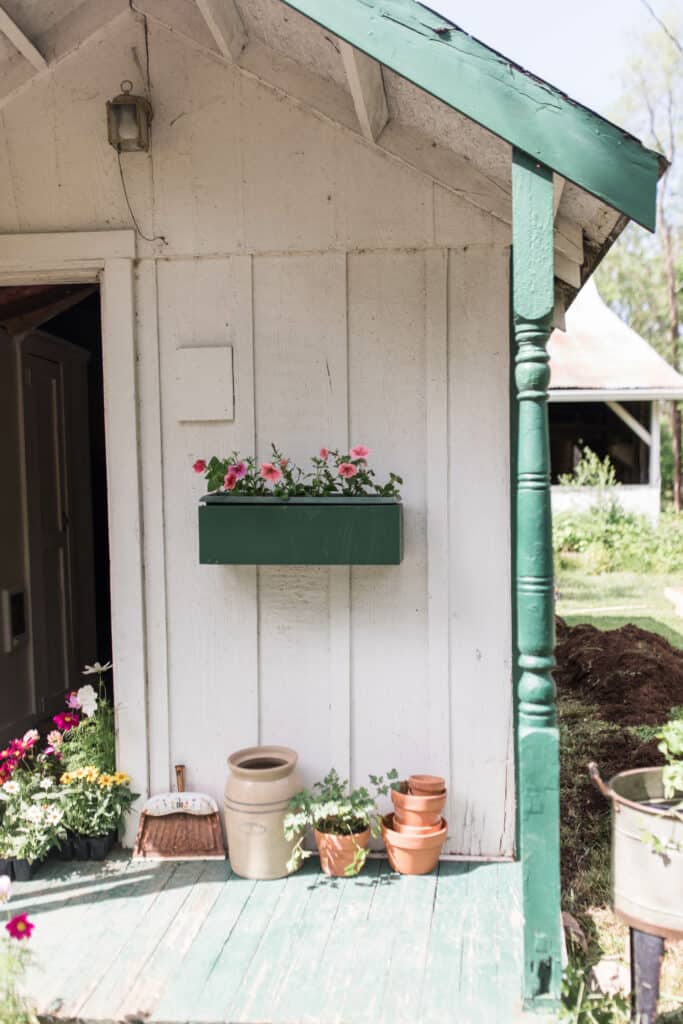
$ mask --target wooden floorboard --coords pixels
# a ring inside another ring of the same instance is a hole
[[[140,862],[119,853],[105,864],[47,864],[31,882],[14,885],[11,911],[26,911],[37,927],[31,940],[35,960],[27,979],[27,990],[43,1017],[96,1024],[145,1021],[149,1024],[512,1024],[522,1019],[520,1007],[521,956],[520,865],[441,862],[437,871],[421,878],[394,875],[385,860],[372,858],[356,879],[332,879],[320,874],[317,859],[310,859],[299,874],[278,881],[257,883],[234,876],[226,862]]]

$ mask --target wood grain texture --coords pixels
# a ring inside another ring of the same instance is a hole
[[[520,866],[515,864],[441,863],[433,874],[413,878],[394,875],[384,859],[372,859],[356,879],[332,879],[320,874],[316,857],[290,878],[258,883],[232,876],[226,863],[140,864],[118,854],[104,864],[53,864],[40,870],[37,879],[14,886],[12,909],[28,912],[37,925],[32,940],[37,968],[29,973],[28,991],[42,1014],[50,1013],[55,1021],[76,1019],[109,1024],[129,1017],[155,1024],[180,1024],[189,1020],[217,1024],[408,1024],[418,1020],[430,1024],[453,1018],[473,1024],[508,1024],[522,1020],[520,990]],[[70,942],[64,942],[64,926],[69,928]]]

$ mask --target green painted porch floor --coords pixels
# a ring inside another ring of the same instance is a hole
[[[31,942],[35,957],[26,986],[41,1015],[77,1021],[248,1022],[255,1024],[361,1024],[508,1024],[520,1020],[521,932],[519,863],[441,863],[433,875],[406,878],[392,873],[385,859],[372,859],[358,878],[337,880],[322,875],[313,857],[298,874],[282,880],[256,883],[232,875],[226,862],[140,862],[120,853],[104,864],[48,862],[29,883],[15,884],[11,904],[13,913],[26,911],[36,927]]]

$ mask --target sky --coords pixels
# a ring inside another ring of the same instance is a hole
[[[613,107],[620,95],[619,72],[628,57],[630,43],[638,36],[657,28],[641,0],[569,0],[568,4],[555,0],[428,0],[428,5],[453,21],[470,34],[602,115],[615,120]],[[651,6],[661,16],[671,4],[671,0],[650,0]],[[683,0],[674,0],[683,5]]]

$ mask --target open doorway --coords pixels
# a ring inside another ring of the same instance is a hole
[[[78,686],[83,664],[111,658],[111,626],[100,298],[98,285],[39,285],[0,288],[0,462],[4,479],[3,499],[0,505],[0,583],[2,630],[0,661],[0,743],[63,709],[64,692]]]

